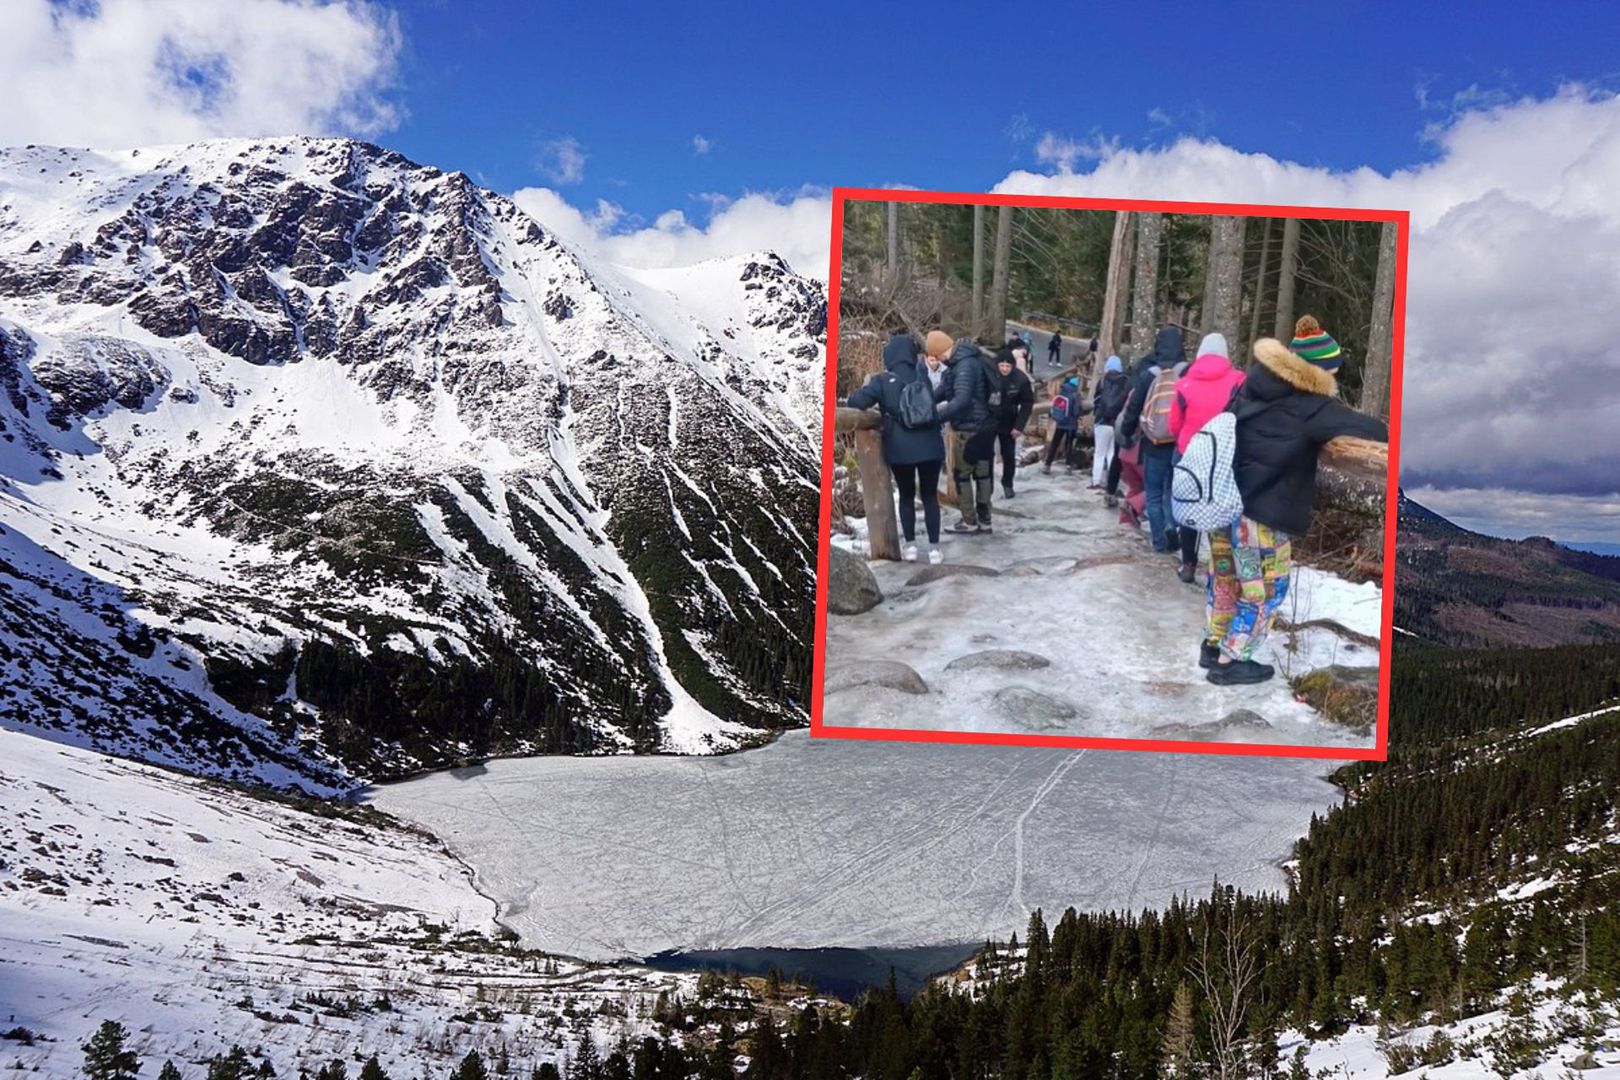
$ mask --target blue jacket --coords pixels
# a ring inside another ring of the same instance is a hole
[[[1055,427],[1060,431],[1072,431],[1078,429],[1080,417],[1088,410],[1081,402],[1078,384],[1073,379],[1065,381],[1060,389],[1058,396],[1068,403],[1067,415],[1060,419],[1053,413]]]

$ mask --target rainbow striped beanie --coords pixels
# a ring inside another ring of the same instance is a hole
[[[1336,340],[1324,330],[1313,316],[1304,315],[1297,320],[1293,339],[1290,344],[1290,350],[1306,361],[1328,372],[1335,372],[1341,364],[1342,356],[1340,347]]]

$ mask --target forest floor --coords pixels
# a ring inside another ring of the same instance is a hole
[[[878,559],[869,563],[886,599],[862,615],[829,617],[826,648],[827,687],[823,721],[830,726],[1357,747],[1371,746],[1372,734],[1331,721],[1300,700],[1292,683],[1318,668],[1377,669],[1382,593],[1376,583],[1353,584],[1317,568],[1295,567],[1280,622],[1295,629],[1275,632],[1256,659],[1276,665],[1277,677],[1256,686],[1218,687],[1207,682],[1197,662],[1205,615],[1202,567],[1193,586],[1177,580],[1175,558],[1152,552],[1145,529],[1133,529],[1088,486],[1089,473],[1056,468],[1050,476],[1033,463],[1019,469],[1012,501],[996,493],[994,535],[951,536],[949,528],[959,515],[945,506],[941,566]],[[835,537],[834,542],[861,552],[863,522],[856,520],[856,537]],[[918,679],[896,678],[896,662],[911,667]]]

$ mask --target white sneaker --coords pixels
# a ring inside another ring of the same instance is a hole
[[[928,562],[932,565],[937,565],[943,562],[943,554],[941,550],[936,547],[930,549],[927,556]]]
[[[903,561],[915,562],[918,558],[918,548],[913,542],[903,545],[902,554]]]

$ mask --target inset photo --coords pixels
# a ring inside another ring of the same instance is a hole
[[[1407,212],[1398,211],[835,189],[813,733],[825,736],[1383,759],[1386,743]]]

